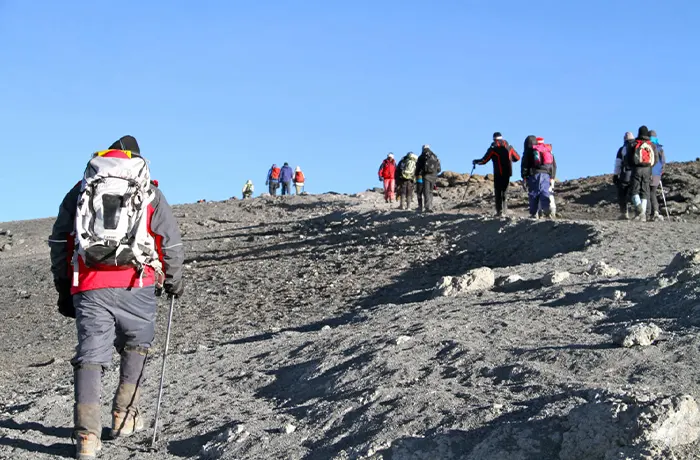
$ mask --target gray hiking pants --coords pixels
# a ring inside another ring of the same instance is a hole
[[[112,362],[113,346],[121,354],[120,377],[120,385],[127,384],[137,387],[143,381],[146,355],[155,337],[156,299],[154,286],[137,289],[108,288],[86,291],[73,296],[73,302],[76,309],[76,321],[78,340],[75,356],[72,361],[74,368],[75,414],[75,430],[92,432],[99,435],[100,427],[99,406],[101,397],[102,373]]]
[[[436,177],[427,176],[422,179],[424,180],[423,187],[423,205],[424,211],[432,211],[433,209],[432,202],[433,204],[433,198],[434,188],[436,181]]]
[[[149,349],[155,337],[156,299],[154,286],[130,289],[112,288],[99,289],[78,293],[72,297],[76,311],[76,321],[78,337],[78,344],[72,364],[92,364],[107,367],[111,364],[114,346],[120,354],[125,347],[137,347]]]

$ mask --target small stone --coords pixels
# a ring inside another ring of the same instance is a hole
[[[321,329],[321,331],[329,331],[333,328],[332,327],[328,325],[324,325]]]
[[[558,272],[554,271],[546,274],[541,280],[542,286],[550,287],[562,283],[570,278],[570,273],[565,271],[563,272]]]
[[[611,267],[604,261],[600,261],[591,266],[589,270],[588,269],[589,273],[595,276],[606,277],[615,277],[621,273],[618,269]]]
[[[397,345],[401,345],[413,339],[412,338],[412,337],[404,335],[401,335],[394,340],[394,344]]]
[[[613,339],[616,344],[626,348],[630,348],[636,346],[644,347],[652,345],[658,338],[661,335],[662,331],[658,326],[653,323],[639,323],[616,333]]]
[[[284,428],[284,432],[287,434],[291,434],[295,432],[297,427],[290,423],[291,424],[286,424]]]
[[[503,287],[519,283],[523,281],[523,279],[520,275],[516,274],[511,274],[511,275],[500,277],[496,280],[496,286]]]
[[[12,245],[8,243],[6,243],[0,247],[0,251],[4,252],[8,252],[12,250]]]
[[[619,290],[615,290],[611,299],[617,302],[621,301],[626,297],[626,293],[624,292]]]

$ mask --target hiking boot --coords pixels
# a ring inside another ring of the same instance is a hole
[[[651,220],[654,221],[664,221],[664,217],[657,212],[651,216]]]
[[[112,428],[110,433],[112,438],[124,437],[128,437],[144,429],[144,421],[137,409],[126,412],[120,412],[114,411],[112,414]]]
[[[101,450],[102,446],[100,439],[96,434],[88,432],[79,432],[74,435],[76,446],[76,460],[92,460],[97,457],[97,453]]]
[[[619,216],[618,220],[629,220],[630,216],[629,217],[629,212],[625,211],[626,212],[621,212]]]

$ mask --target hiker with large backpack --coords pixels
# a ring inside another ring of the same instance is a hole
[[[482,158],[473,160],[473,165],[484,165],[490,161],[493,161],[494,181],[494,187],[497,215],[502,216],[506,214],[507,210],[506,195],[512,173],[512,163],[521,160],[517,152],[502,136],[500,132],[493,133],[493,141]]]
[[[142,158],[137,141],[131,136],[124,136],[106,150],[94,154],[86,167],[82,181],[73,187],[63,200],[49,241],[51,249],[51,268],[58,297],[58,312],[76,320],[78,343],[73,360],[75,395],[73,436],[76,441],[76,459],[94,459],[101,446],[101,399],[102,374],[112,363],[112,346],[121,356],[119,383],[112,404],[112,437],[128,436],[144,428],[144,420],[138,408],[147,355],[155,336],[156,295],[163,290],[172,297],[180,297],[184,290],[182,275],[184,252],[178,225],[162,192],[151,179],[147,162]]]
[[[528,136],[525,142],[525,150],[523,154],[521,166],[521,175],[528,192],[529,209],[530,217],[534,218],[538,218],[541,212],[543,217],[553,217],[551,212],[550,201],[550,196],[553,186],[554,177],[556,177],[556,162],[552,152],[552,145],[544,143],[543,137]]]
[[[243,199],[247,199],[251,198],[254,192],[254,186],[252,180],[248,180],[244,185],[242,191],[242,197]]]
[[[416,175],[420,177],[422,181],[421,189],[422,197],[422,203],[419,199],[419,212],[423,211],[429,213],[434,212],[432,204],[433,200],[433,194],[438,175],[441,171],[441,164],[436,154],[431,150],[429,145],[425,144],[422,148],[422,152],[417,161],[416,168]]]
[[[299,166],[296,166],[295,172],[293,181],[295,188],[296,195],[300,195],[304,192],[305,182],[305,176]]]
[[[657,150],[658,159],[656,163],[652,168],[652,174],[650,186],[650,201],[651,207],[649,215],[651,221],[664,221],[659,211],[659,205],[657,192],[662,183],[661,178],[665,167],[666,159],[662,144],[660,144],[655,130],[650,130],[650,138]]]
[[[396,181],[400,204],[399,208],[409,210],[412,201],[414,190],[414,185],[416,178],[416,169],[418,157],[412,152],[408,152],[400,161],[397,167]]]
[[[269,188],[268,191],[271,196],[276,196],[280,183],[281,168],[280,168],[274,163],[267,174],[266,184]]]
[[[395,197],[395,189],[396,185],[395,181],[396,165],[393,153],[390,152],[385,160],[382,162],[378,171],[379,180],[383,183],[385,203],[390,203],[394,201]]]
[[[280,183],[282,188],[281,195],[285,196],[291,194],[291,184],[294,177],[294,172],[286,161],[280,171]]]
[[[635,142],[633,133],[626,131],[623,141],[623,145],[618,149],[615,162],[613,178],[613,183],[617,186],[618,202],[620,213],[620,220],[625,220],[629,219],[629,215],[630,189],[632,174],[632,169],[629,165],[627,159],[628,152],[633,151]]]
[[[635,216],[633,220],[646,221],[646,214],[648,201],[650,197],[650,190],[652,175],[652,169],[656,164],[658,160],[658,155],[656,146],[651,140],[650,132],[647,127],[643,125],[639,128],[637,137],[632,148],[627,153],[627,164],[632,170],[630,193],[632,203],[635,208]]]

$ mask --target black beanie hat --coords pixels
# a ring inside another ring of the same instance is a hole
[[[502,137],[502,134],[500,132],[496,132],[493,134],[493,138],[494,140]]]
[[[113,143],[109,148],[110,149],[127,150],[135,153],[140,156],[140,149],[136,139],[132,135],[127,135],[122,137],[118,140]]]
[[[657,137],[657,134],[655,130],[649,130],[649,133],[650,137]]]
[[[649,137],[650,137],[648,128],[644,125],[643,125],[639,127],[638,134],[638,138]]]

